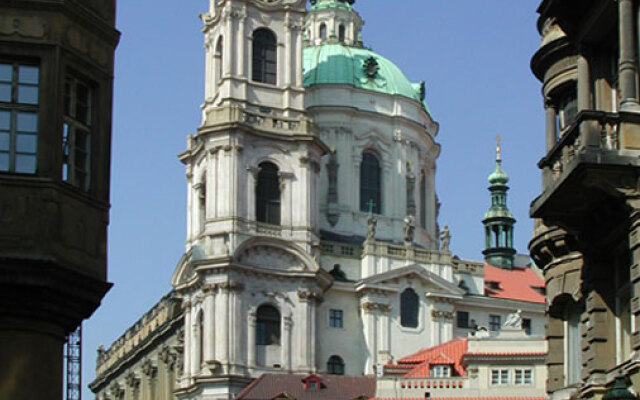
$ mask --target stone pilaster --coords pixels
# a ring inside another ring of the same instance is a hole
[[[182,374],[183,385],[188,385],[190,380],[191,352],[192,323],[191,318],[191,302],[186,300],[183,304],[184,316],[184,341],[182,365],[183,369]]]
[[[204,303],[204,336],[203,340],[204,350],[203,352],[204,356],[204,362],[207,363],[212,362],[215,358],[215,325],[214,321],[216,316],[215,311],[215,286],[209,285],[202,288],[205,296]]]
[[[619,63],[618,68],[621,105],[621,110],[627,110],[631,107],[637,109],[638,105],[636,83],[637,67],[636,62],[636,43],[634,23],[634,0],[618,0],[619,14]]]
[[[251,368],[256,366],[256,333],[257,319],[255,310],[251,310],[248,314],[247,319],[248,328],[247,347],[247,351],[248,367]]]
[[[291,350],[292,345],[291,341],[292,335],[291,333],[292,329],[292,318],[289,316],[284,316],[282,320],[283,324],[282,336],[281,349],[281,362],[282,368],[286,371],[291,371],[292,367]]]
[[[316,331],[315,327],[316,313],[316,301],[321,299],[320,295],[309,289],[302,289],[298,291],[298,296],[300,307],[300,312],[298,320],[300,324],[298,332],[299,336],[298,340],[299,356],[300,365],[298,368],[304,371],[311,372],[315,371],[315,359]]]

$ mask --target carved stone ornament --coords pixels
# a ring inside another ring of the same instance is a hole
[[[0,18],[0,35],[10,36],[15,35],[27,38],[43,38],[49,36],[50,28],[45,21],[38,17],[16,17],[8,15],[2,15]]]
[[[155,376],[157,372],[157,368],[150,359],[146,359],[142,367],[142,371],[147,377],[151,378],[155,377]]]
[[[127,386],[136,389],[139,387],[140,382],[140,378],[132,371],[128,373],[125,379]]]
[[[451,235],[450,231],[447,225],[445,225],[441,232],[440,230],[441,251],[445,251],[448,252],[449,250]]]
[[[373,79],[377,77],[379,69],[379,65],[375,57],[371,56],[364,61],[363,66],[363,70],[365,74],[368,78]]]

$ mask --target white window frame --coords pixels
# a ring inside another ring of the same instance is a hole
[[[529,386],[533,385],[534,381],[533,370],[530,368],[516,368],[514,371],[514,384],[520,386]]]
[[[431,367],[430,373],[430,377],[433,378],[447,378],[451,377],[451,366],[449,365],[435,365]]]
[[[510,370],[506,368],[497,368],[495,369],[491,369],[490,382],[491,386],[505,386],[509,385],[510,381]]]

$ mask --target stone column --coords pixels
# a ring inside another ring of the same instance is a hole
[[[184,316],[184,338],[183,361],[183,381],[184,379],[187,385],[190,379],[191,365],[192,329],[191,312],[191,302],[186,300],[183,304]]]
[[[292,318],[289,316],[284,316],[282,319],[282,330],[281,353],[281,363],[283,371],[291,371],[292,367],[291,362],[291,346],[292,348],[291,338]]]
[[[306,289],[300,289],[298,294],[300,309],[300,314],[298,319],[301,323],[300,325],[298,343],[299,343],[300,369],[306,372],[313,372],[315,368],[315,303],[316,294],[310,290]]]
[[[577,85],[577,105],[578,111],[587,110],[591,108],[591,86],[590,67],[589,62],[586,56],[586,50],[583,46],[578,54],[577,63],[578,80]]]
[[[200,356],[200,330],[201,328],[199,324],[199,315],[197,312],[194,316],[192,312],[191,323],[192,326],[191,331],[190,364],[192,365],[190,366],[191,376],[194,377],[199,375],[201,363]]]
[[[229,360],[231,367],[246,364],[243,356],[241,335],[239,333],[244,331],[244,322],[241,316],[243,313],[241,292],[243,288],[242,284],[238,282],[229,282],[229,326],[231,330],[231,334],[228,335],[230,356],[229,354]],[[241,373],[238,371],[231,371],[234,373]]]
[[[202,288],[205,296],[204,305],[204,336],[203,341],[204,349],[203,353],[204,357],[203,363],[207,363],[215,360],[215,323],[214,325],[215,317],[215,285],[208,285]]]
[[[290,15],[285,16],[285,51],[284,80],[283,82],[286,88],[287,87],[291,86],[292,81],[291,77],[292,73],[291,74],[292,53],[293,49],[292,46],[292,31]],[[285,108],[291,105],[288,104],[289,96],[286,96],[286,100]]]
[[[636,108],[638,105],[636,83],[637,68],[636,61],[636,46],[634,22],[634,0],[618,0],[619,10],[619,64],[618,68],[621,103],[621,110],[629,109],[629,107]]]
[[[248,367],[251,368],[256,366],[256,324],[257,326],[256,309],[249,311],[247,321],[248,325],[247,350]]]
[[[376,303],[365,302],[361,304],[363,325],[366,345],[367,349],[367,356],[365,366],[365,374],[373,374],[373,367],[377,361],[377,356],[376,351],[377,347],[376,316]]]
[[[223,52],[223,77],[229,77],[232,73],[232,65],[233,67],[232,59],[234,47],[233,30],[233,20],[231,15],[228,13],[224,15],[225,27],[224,37]]]
[[[557,111],[555,106],[550,99],[546,98],[544,103],[546,119],[545,118],[546,138],[546,151],[548,152],[556,145],[557,141],[557,126],[556,122],[557,116]]]
[[[247,76],[246,72],[248,69],[245,61],[246,47],[247,42],[245,29],[246,13],[246,6],[243,6],[243,10],[237,15],[238,21],[238,26],[236,42],[238,43],[238,49],[237,72],[238,76],[242,78]]]
[[[378,327],[379,331],[378,336],[379,337],[378,346],[376,353],[377,355],[381,352],[390,352],[390,316],[391,306],[382,304],[379,306],[380,312],[378,318]]]
[[[229,288],[228,283],[218,285],[218,292],[216,297],[215,306],[216,321],[215,330],[215,353],[221,363],[225,368],[229,361]]]
[[[143,400],[156,400],[157,398],[156,388],[157,376],[157,367],[151,360],[147,359],[144,363],[142,367],[142,371],[145,376],[146,384],[145,390],[145,394]]]

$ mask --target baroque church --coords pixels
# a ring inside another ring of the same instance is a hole
[[[205,99],[202,108],[202,122],[179,157],[185,166],[187,182],[187,242],[185,252],[170,279],[173,289],[108,348],[98,349],[97,376],[90,386],[100,400],[133,399],[231,399],[263,373],[374,375],[384,366],[423,347],[435,346],[483,327],[497,333],[508,315],[520,310],[525,331],[535,337],[544,335],[544,283],[515,253],[513,246],[513,217],[507,207],[508,175],[503,171],[498,147],[495,172],[490,175],[491,206],[484,219],[486,240],[485,263],[463,260],[451,254],[449,229],[439,227],[435,172],[440,146],[435,140],[439,129],[426,103],[424,82],[412,83],[393,62],[363,46],[362,19],[354,7],[354,0],[297,0],[209,0],[209,9],[201,15],[206,56]]]

